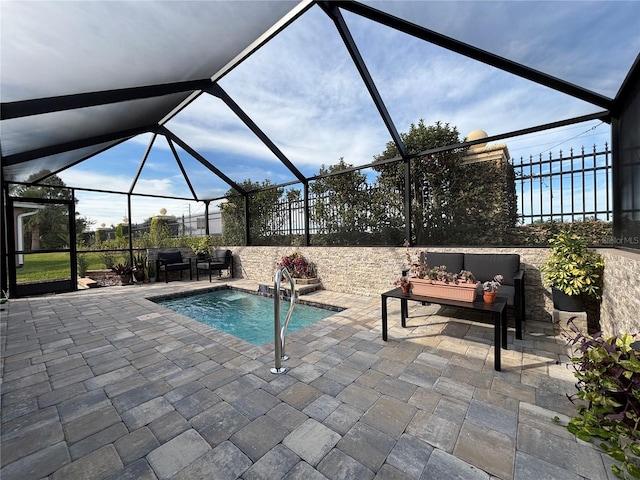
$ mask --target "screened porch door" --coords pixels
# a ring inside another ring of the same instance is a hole
[[[77,270],[75,232],[75,211],[73,201],[17,197],[9,197],[8,209],[13,215],[13,222],[8,222],[12,231],[8,231],[9,259],[9,288],[11,297],[19,297],[51,293],[69,292],[77,289]]]

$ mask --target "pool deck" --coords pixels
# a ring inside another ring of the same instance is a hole
[[[612,479],[610,458],[586,443],[576,440],[563,426],[575,410],[564,394],[574,392],[574,375],[556,360],[566,360],[566,346],[550,323],[525,321],[523,340],[515,340],[514,328],[509,328],[508,350],[502,352],[502,372],[493,371],[493,327],[475,314],[432,305],[411,304],[407,329],[399,327],[400,303],[389,300],[389,342],[382,342],[380,297],[362,297],[321,290],[305,297],[347,309],[286,337],[287,373],[270,374],[275,361],[273,344],[256,347],[155,304],[145,297],[211,287],[208,281],[175,281],[164,283],[92,289],[66,294],[11,300],[1,308],[2,443],[0,479],[5,480],[46,478],[50,480],[129,479],[395,479],[515,479],[519,480]],[[256,290],[256,283],[234,279],[233,286]]]

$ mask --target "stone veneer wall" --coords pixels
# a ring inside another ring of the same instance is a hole
[[[393,287],[393,281],[398,278],[405,263],[406,248],[402,247],[289,247],[229,246],[234,255],[235,277],[251,279],[259,283],[272,285],[276,265],[282,257],[296,250],[303,254],[307,259],[316,263],[323,287],[329,290],[367,296],[376,296]],[[640,253],[614,249],[599,249],[605,259],[604,289],[601,311],[601,329],[608,335],[640,332]],[[539,269],[549,255],[548,248],[532,248],[425,247],[410,249],[413,259],[420,250],[447,252],[492,253],[518,253],[525,268],[525,318],[541,321],[550,321],[553,308],[550,290],[542,285],[542,277]],[[149,264],[154,264],[160,249],[148,249]],[[185,258],[194,256],[189,248],[179,248]]]
[[[605,258],[604,284],[600,323],[602,329],[606,336],[627,333],[631,334],[640,332],[640,252],[636,253],[623,250],[609,249],[599,250]]]
[[[250,279],[262,284],[272,285],[276,265],[283,256],[298,251],[311,261],[315,262],[324,288],[333,291],[374,297],[392,288],[394,280],[398,278],[405,263],[406,248],[402,247],[315,247],[229,246],[234,256],[235,277]],[[616,249],[600,249],[605,258],[604,288],[600,322],[602,330],[608,335],[640,332],[640,254]],[[420,250],[447,252],[490,253],[518,253],[525,268],[525,318],[541,321],[550,321],[553,308],[550,290],[542,285],[542,277],[539,269],[549,254],[548,248],[533,248],[424,247],[410,249],[413,259]],[[158,249],[148,249],[149,263],[155,263]],[[189,248],[179,248],[185,258],[194,256]]]
[[[297,250],[309,260],[316,263],[323,287],[329,290],[367,296],[376,296],[392,288],[394,280],[399,277],[405,261],[405,247],[282,247],[236,246],[234,247],[221,247],[232,249],[235,258],[236,276],[250,279],[265,284],[272,285],[276,265],[282,257]],[[518,253],[525,268],[526,318],[550,322],[552,307],[550,291],[543,287],[539,267],[546,259],[548,252],[546,248],[471,248],[423,247],[425,248],[411,248],[413,259],[420,250],[448,252],[491,253]]]

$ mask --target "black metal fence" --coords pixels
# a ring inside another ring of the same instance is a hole
[[[568,156],[564,156],[562,150],[555,158],[551,151],[545,159],[541,153],[537,158],[533,156],[512,161],[516,174],[516,190],[518,197],[518,213],[524,225],[538,221],[572,222],[593,218],[605,221],[613,221],[611,185],[612,181],[611,152],[607,143],[604,148],[599,149],[595,146],[588,152],[583,146],[578,154],[571,149]]]
[[[594,219],[610,222],[613,218],[611,185],[612,181],[611,152],[606,143],[603,148],[594,147],[588,152],[583,146],[577,154],[572,148],[567,156],[561,151],[556,155],[523,157],[511,160],[515,173],[515,185],[519,223],[524,225],[540,222],[573,222]],[[368,198],[369,210],[349,216],[349,225],[344,225],[345,207],[335,203],[328,193],[309,197],[309,229],[311,236],[348,231],[358,221],[361,232],[371,231],[366,226],[368,221],[386,217],[391,218],[402,215],[402,203],[373,204],[378,199],[392,196],[401,197],[400,192],[381,196],[378,187],[367,185],[356,193]],[[302,199],[288,198],[275,204],[267,228],[270,236],[304,236],[304,203]],[[322,208],[323,215],[313,214]]]

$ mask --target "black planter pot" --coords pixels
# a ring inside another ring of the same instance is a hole
[[[553,303],[554,309],[562,311],[575,312],[579,312],[584,311],[584,307],[582,297],[581,295],[568,295],[552,286],[552,293]]]

